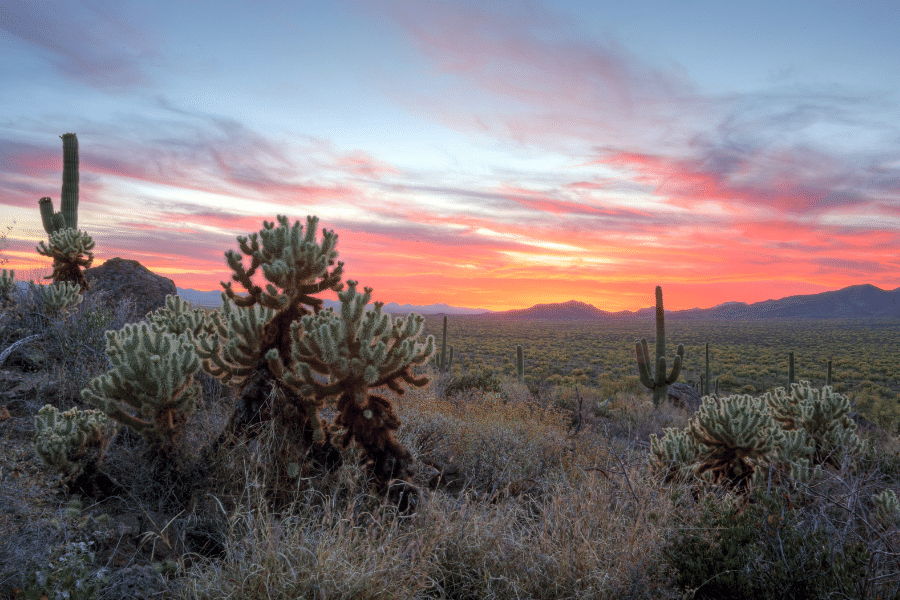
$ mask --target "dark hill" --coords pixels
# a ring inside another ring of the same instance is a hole
[[[776,300],[768,300],[751,304],[740,302],[727,302],[708,309],[697,308],[677,311],[666,310],[666,318],[678,320],[729,320],[786,319],[816,319],[857,318],[900,317],[900,287],[887,292],[869,283],[817,294],[791,296]],[[652,307],[631,311],[607,312],[587,303],[571,300],[565,303],[549,304],[540,304],[527,308],[477,315],[484,319],[574,321],[633,320],[653,319],[656,310]]]

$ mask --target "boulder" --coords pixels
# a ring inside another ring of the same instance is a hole
[[[119,304],[127,297],[132,297],[136,306],[135,313],[137,317],[128,322],[134,322],[144,319],[148,313],[165,306],[166,295],[177,295],[176,286],[171,279],[155,274],[135,260],[127,260],[116,257],[108,260],[99,266],[83,270],[84,275],[90,286],[89,294],[103,291],[107,292],[106,299],[107,306],[113,307]]]
[[[667,400],[676,407],[685,409],[691,413],[696,412],[699,408],[701,404],[701,397],[699,392],[689,385],[682,383],[676,383],[668,385]]]

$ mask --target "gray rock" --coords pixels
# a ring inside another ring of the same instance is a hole
[[[144,319],[148,313],[165,306],[166,295],[177,295],[177,290],[173,280],[155,274],[135,260],[127,260],[116,257],[108,260],[100,266],[84,270],[84,275],[90,286],[88,293],[106,292],[106,304],[111,307],[121,303],[127,297],[131,297],[135,304],[135,318],[128,322],[134,322]]]
[[[676,383],[668,385],[667,400],[675,406],[679,408],[683,408],[692,413],[697,411],[701,404],[701,397],[698,391],[686,384],[682,383]]]

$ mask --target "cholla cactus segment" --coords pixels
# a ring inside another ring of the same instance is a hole
[[[55,316],[64,317],[71,313],[74,308],[83,301],[83,296],[79,292],[80,288],[77,284],[69,282],[54,282],[47,286],[44,295],[44,301],[48,312],[48,316],[54,317]]]
[[[203,369],[212,376],[219,378],[226,384],[232,382],[241,385],[252,375],[260,359],[259,353],[263,345],[263,333],[265,326],[275,317],[275,310],[256,305],[240,310],[235,307],[236,302],[230,302],[224,292],[222,292],[223,305],[220,311],[215,311],[209,315],[209,322],[195,335],[191,337],[196,353],[202,360]]]
[[[768,412],[762,398],[754,398],[748,395],[736,395],[717,400],[711,396],[704,397],[701,406],[689,423],[690,434],[698,443],[701,462],[696,472],[700,476],[708,472],[707,477],[710,481],[735,487],[741,487],[747,484],[757,465],[765,461],[768,454],[778,447],[783,434]]]
[[[797,429],[797,423],[803,419],[802,414],[802,409],[800,405],[801,396],[795,392],[800,384],[794,384],[792,387],[792,393],[788,394],[784,387],[777,387],[774,391],[768,392],[764,395],[765,400],[774,419],[784,430],[793,430]]]
[[[71,260],[85,260],[88,267],[94,257],[91,250],[95,247],[95,243],[91,236],[82,231],[73,229],[63,229],[50,234],[48,248],[42,240],[35,250],[42,255],[56,258],[58,254]],[[80,255],[86,255],[88,259],[82,259]]]
[[[279,227],[275,228],[275,224],[264,221],[262,230],[247,237],[238,236],[237,240],[243,253],[252,257],[251,267],[245,270],[241,262],[241,256],[233,251],[226,252],[226,259],[233,272],[232,279],[242,284],[248,292],[248,297],[235,296],[230,283],[222,284],[228,297],[239,307],[248,307],[258,303],[264,307],[276,310],[287,309],[300,303],[315,307],[313,311],[317,313],[323,301],[310,295],[329,289],[339,291],[344,288],[340,282],[343,266],[341,262],[330,274],[327,268],[335,263],[337,235],[332,231],[323,230],[323,239],[320,245],[315,240],[318,217],[308,216],[305,234],[298,220],[291,228],[287,216],[277,215]],[[267,280],[288,293],[280,293],[271,285],[267,285],[265,291],[252,283],[251,277],[260,265]],[[258,242],[261,237],[262,249]]]
[[[110,422],[106,414],[98,410],[79,411],[76,407],[62,413],[49,404],[43,407],[35,418],[35,432],[34,441],[36,452],[44,464],[57,469],[68,479],[73,479],[80,475],[89,463],[98,463],[115,431],[115,424]]]
[[[132,428],[163,453],[168,452],[181,432],[199,394],[199,388],[193,380],[193,375],[200,366],[194,347],[185,334],[178,336],[165,332],[160,326],[143,323],[126,325],[122,330],[106,332],[106,352],[114,368],[90,380],[89,387],[81,391],[82,398],[105,412],[112,418]]]
[[[212,318],[202,308],[192,308],[190,304],[177,295],[167,295],[165,299],[165,306],[149,314],[147,318],[148,323],[158,325],[165,331],[177,336],[184,334],[190,339],[216,334],[218,328]]]
[[[891,489],[886,489],[881,492],[872,496],[871,498],[875,508],[876,517],[885,525],[896,524],[900,516],[900,502],[895,491]]]
[[[350,387],[358,391],[357,402],[364,402],[367,388],[396,385],[395,380],[399,377],[407,379],[404,375],[410,366],[424,364],[434,353],[434,337],[429,335],[424,344],[416,343],[424,324],[424,317],[414,313],[391,324],[390,316],[382,313],[383,302],[376,302],[374,310],[363,312],[371,296],[372,288],[365,288],[364,294],[358,294],[356,281],[347,281],[348,289],[338,295],[342,303],[340,316],[329,309],[303,318],[301,323],[292,326],[297,362],[295,373],[284,373],[285,382],[307,395],[331,395]],[[326,385],[317,383],[311,376],[311,371],[329,375],[334,383]],[[394,391],[401,395],[404,391],[398,385]]]
[[[14,279],[15,277],[15,270],[8,271],[4,268],[0,273],[0,308],[12,306],[15,302],[15,293],[16,287]]]
[[[693,471],[693,465],[697,460],[699,453],[698,443],[690,434],[688,430],[679,430],[675,428],[665,428],[663,437],[659,440],[655,434],[650,434],[650,445],[651,457],[649,466],[652,472],[659,474],[664,474],[664,479],[667,483],[679,476],[689,476]]]

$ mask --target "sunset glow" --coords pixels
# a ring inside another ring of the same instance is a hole
[[[339,235],[337,247],[346,277],[374,289],[373,300],[505,310],[576,299],[613,312],[652,306],[656,284],[664,288],[666,309],[677,310],[816,293],[867,283],[886,289],[900,288],[900,72],[899,3],[835,2],[653,2],[352,0],[260,3],[224,15],[215,2],[77,2],[13,0],[0,8],[0,222],[2,269],[49,274],[51,261],[34,250],[46,238],[37,199],[48,195],[60,211],[63,133],[77,133],[80,153],[79,227],[96,241],[94,267],[115,256],[136,261],[185,289],[214,290],[232,278],[223,254],[281,214],[304,224],[308,214]]]

